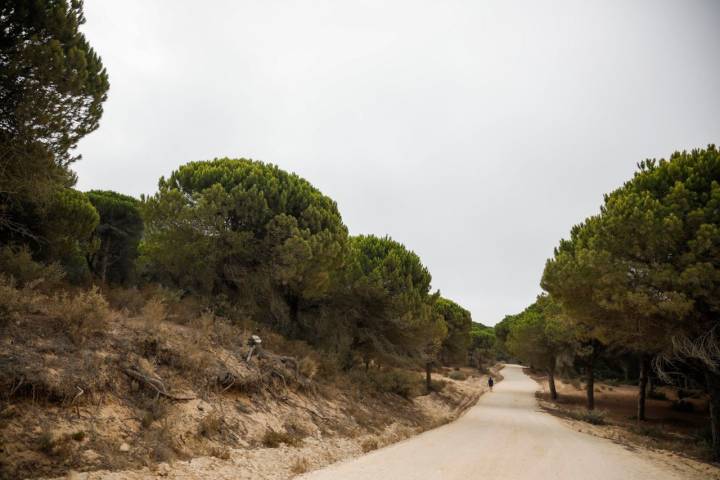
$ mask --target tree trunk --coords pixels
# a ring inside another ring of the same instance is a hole
[[[432,386],[431,381],[432,363],[427,361],[426,366],[426,387],[428,392],[430,392]]]
[[[294,295],[290,295],[287,300],[289,309],[289,316],[291,323],[291,328],[297,328],[299,320],[299,307],[300,301],[299,297]]]
[[[593,354],[588,364],[586,373],[587,377],[586,379],[587,383],[586,391],[587,395],[587,410],[594,410],[595,405],[594,396],[594,354]]]
[[[106,282],[107,271],[109,262],[110,250],[111,238],[107,237],[105,244],[105,248],[103,249],[103,253],[101,261],[101,281],[104,285]]]
[[[629,381],[629,368],[625,361],[623,361],[621,367],[623,371],[624,381],[627,382]]]
[[[712,371],[706,367],[705,376],[707,387],[710,397],[709,406],[711,421],[712,443],[712,451],[713,459],[716,461],[720,460],[720,374]]]
[[[557,400],[558,396],[556,388],[555,381],[554,368],[549,368],[547,374],[548,372],[548,380],[551,397],[552,400]]]
[[[637,417],[638,421],[642,421],[646,420],[646,396],[648,380],[649,362],[647,355],[642,354],[640,357],[640,363],[639,388],[637,410]]]

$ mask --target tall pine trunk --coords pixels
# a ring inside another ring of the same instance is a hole
[[[712,371],[706,367],[705,372],[705,379],[710,397],[709,406],[711,421],[712,443],[712,449],[713,459],[717,461],[720,460],[720,374]]]
[[[294,295],[290,295],[288,298],[289,316],[291,321],[293,325],[297,325],[299,318],[299,304],[300,302],[298,297]]]
[[[595,405],[594,392],[594,353],[587,367],[586,376],[586,380],[587,384],[586,388],[587,400],[587,410],[594,410]]]
[[[105,243],[103,250],[104,250],[101,260],[101,281],[104,285],[106,283],[107,273],[109,262],[110,251],[111,237],[107,236]]]
[[[430,392],[432,387],[431,379],[432,367],[432,363],[427,361],[426,366],[426,387],[428,392]]]
[[[555,369],[553,368],[549,368],[547,374],[548,372],[548,378],[549,388],[552,400],[557,400],[558,396],[555,383]]]
[[[649,359],[647,355],[643,354],[640,357],[640,363],[639,388],[637,410],[637,419],[640,421],[646,420],[646,396],[649,372]]]

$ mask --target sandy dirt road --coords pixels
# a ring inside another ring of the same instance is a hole
[[[361,457],[304,475],[302,480],[415,480],[463,480],[480,479],[503,480],[548,479],[571,480],[582,479],[615,480],[647,479],[660,480],[683,478],[668,468],[654,463],[640,455],[610,441],[574,431],[557,418],[538,410],[534,394],[538,387],[537,383],[523,373],[521,366],[509,365],[503,370],[504,380],[496,386],[494,392],[483,395],[477,405],[455,422]]]

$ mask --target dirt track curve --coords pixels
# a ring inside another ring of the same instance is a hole
[[[582,479],[615,480],[647,479],[660,480],[682,478],[633,452],[610,441],[574,431],[557,418],[538,410],[534,394],[538,387],[537,383],[522,372],[522,366],[509,365],[503,370],[504,380],[496,386],[494,392],[483,395],[477,405],[455,422],[361,457],[304,475],[302,480],[369,480],[374,479],[411,480],[459,480],[480,479],[504,480],[547,479],[570,480]]]

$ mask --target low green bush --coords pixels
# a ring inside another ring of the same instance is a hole
[[[455,380],[461,381],[467,379],[467,375],[461,371],[457,370],[453,370],[455,371],[451,371],[448,375],[448,378]]]
[[[374,371],[370,373],[370,382],[379,392],[388,393],[392,393],[408,399],[416,396],[420,393],[422,382],[421,377],[415,373],[396,369],[389,369],[391,370]]]
[[[443,380],[433,379],[432,378],[430,387],[430,391],[435,392],[440,392],[447,386],[447,382]]]
[[[567,412],[569,416],[574,419],[595,425],[602,425],[606,424],[606,412],[598,410],[571,410]]]

